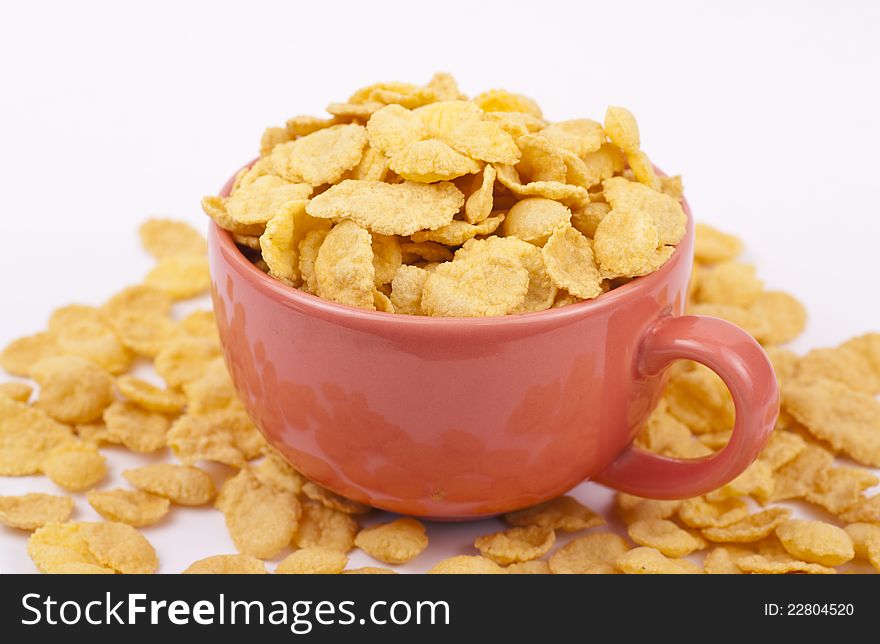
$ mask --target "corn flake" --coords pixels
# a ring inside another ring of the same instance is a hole
[[[458,555],[440,561],[428,570],[428,574],[505,574],[505,570],[494,562],[481,556]]]
[[[175,299],[188,299],[206,292],[210,286],[210,274],[207,259],[201,255],[180,254],[163,257],[144,279],[145,284],[155,287],[165,292]]]
[[[363,126],[352,124],[330,126],[274,148],[270,157],[276,173],[290,181],[302,180],[313,186],[337,182],[347,170],[352,169],[361,160],[367,141],[367,131]]]
[[[319,546],[333,549],[345,553],[351,550],[354,546],[355,537],[358,531],[357,522],[348,514],[328,507],[318,502],[307,500],[302,503],[302,516],[293,540],[299,548],[306,548]]]
[[[493,204],[493,190],[497,172],[493,166],[488,164],[484,167],[481,175],[473,179],[475,185],[465,202],[465,219],[468,223],[477,224],[485,220],[491,215]]]
[[[571,152],[579,157],[583,157],[599,150],[606,141],[606,135],[601,124],[589,119],[574,119],[554,123],[541,130],[541,135],[555,145]]]
[[[79,524],[82,536],[86,543],[90,552],[101,565],[125,574],[141,574],[154,573],[158,565],[158,560],[154,549],[144,536],[132,527],[126,524],[114,522]]]
[[[201,559],[191,564],[182,574],[268,574],[264,564],[260,559],[247,555],[238,554],[236,555],[216,555]]]
[[[328,489],[312,481],[308,481],[303,485],[302,490],[306,497],[320,503],[325,506],[334,510],[348,514],[363,514],[370,511],[370,507],[363,504],[335,493]]]
[[[820,379],[832,380],[841,383],[851,389],[873,395],[880,393],[880,373],[872,362],[870,353],[852,345],[845,344],[836,348],[821,348],[812,350],[798,360],[795,375],[798,379],[811,382]]]
[[[520,197],[540,197],[561,202],[571,207],[579,207],[589,202],[590,194],[584,187],[556,181],[534,181],[524,184],[520,180],[517,170],[511,165],[496,164],[495,167],[497,180],[514,194]]]
[[[341,574],[348,562],[348,557],[343,553],[337,550],[316,546],[298,550],[289,555],[282,560],[274,571],[277,574]]]
[[[706,544],[705,540],[679,527],[673,522],[663,519],[643,519],[628,525],[628,534],[633,541],[640,545],[655,548],[665,555],[672,557],[683,557],[697,550],[705,548]]]
[[[169,420],[165,415],[155,412],[149,411],[130,401],[115,401],[104,411],[103,418],[107,431],[104,439],[109,442],[124,445],[127,449],[141,453],[152,453],[166,446],[166,437],[169,427]]]
[[[373,114],[367,124],[366,131],[370,146],[387,155],[391,155],[412,143],[420,141],[426,137],[427,130],[421,118],[411,111],[396,104],[392,104],[382,108]]]
[[[627,153],[636,153],[640,147],[640,135],[637,122],[633,114],[625,108],[616,106],[608,106],[604,121],[604,131],[612,142]]]
[[[127,400],[136,404],[145,410],[165,414],[173,414],[181,411],[187,400],[179,392],[167,389],[162,389],[148,382],[129,375],[124,375],[116,379],[115,386],[119,394]]]
[[[355,545],[377,560],[391,564],[401,564],[410,561],[419,555],[428,546],[428,540],[423,523],[411,518],[401,518],[388,523],[362,529],[355,538]]]
[[[167,256],[179,254],[204,255],[208,249],[203,235],[186,223],[174,220],[153,218],[146,221],[139,228],[140,239],[145,250],[158,260]]]
[[[196,380],[202,376],[210,363],[220,355],[220,348],[218,343],[211,339],[196,337],[181,337],[172,339],[157,355],[154,364],[156,371],[165,381],[169,387],[180,387],[189,382]]]
[[[596,533],[577,538],[568,543],[553,554],[549,561],[549,568],[553,574],[613,574],[617,572],[616,563],[618,559],[628,551],[629,547],[624,539],[614,533]]]
[[[623,554],[617,559],[616,566],[625,574],[702,574],[703,571],[700,566],[686,559],[670,559],[654,548],[648,547],[638,547]]]
[[[390,298],[396,312],[411,315],[423,315],[421,302],[425,283],[429,275],[428,271],[416,266],[409,266],[405,265],[400,267],[391,283],[392,291]]]
[[[317,292],[317,280],[315,275],[314,266],[321,246],[329,233],[329,230],[312,230],[307,233],[301,242],[299,248],[299,270],[302,282],[302,288],[308,292],[314,294]]]
[[[819,521],[813,521],[797,519],[790,519],[776,527],[776,534],[786,551],[792,556],[800,560],[827,566],[836,566],[851,560],[854,556],[853,543],[846,531],[836,526]]]
[[[512,563],[529,561],[545,554],[551,549],[555,541],[555,534],[554,529],[532,525],[531,526],[515,527],[505,531],[482,536],[476,539],[474,546],[480,551],[481,555],[501,565],[508,565]]]
[[[763,291],[750,306],[749,311],[760,319],[766,321],[768,329],[758,337],[763,342],[774,344],[781,344],[794,339],[802,333],[806,325],[807,314],[803,305],[790,294],[779,291]]]
[[[615,495],[615,508],[625,523],[630,524],[643,519],[665,519],[673,517],[683,503],[679,500],[661,500],[649,499],[625,493],[619,492]]]
[[[710,574],[744,574],[737,564],[743,557],[750,556],[754,554],[751,550],[734,546],[725,546],[723,547],[715,547],[707,554],[703,562],[705,573]]]
[[[514,93],[501,89],[493,89],[480,94],[473,99],[473,103],[486,112],[514,112],[525,113],[538,119],[542,119],[542,113],[540,108],[535,101],[523,95]]]
[[[422,299],[422,308],[427,315],[465,317],[503,315],[513,312],[524,302],[529,287],[529,273],[517,259],[489,253],[483,256],[455,260],[442,264],[430,273],[425,283]]]
[[[679,243],[685,234],[687,218],[678,200],[639,183],[631,182],[622,177],[613,177],[603,181],[603,192],[606,200],[615,211],[630,211],[639,210],[647,212],[651,217],[658,231],[660,243],[666,245],[674,245]]]
[[[93,486],[105,476],[107,471],[104,456],[92,445],[80,442],[66,442],[49,451],[40,466],[41,471],[58,485],[72,491],[81,491]]]
[[[507,574],[551,574],[552,572],[548,562],[543,560],[532,560],[527,562],[514,563],[507,566],[504,569]]]
[[[429,241],[450,246],[458,246],[475,237],[493,233],[502,223],[505,219],[504,213],[489,217],[477,224],[471,224],[465,221],[455,220],[444,226],[432,231],[419,231],[409,237],[416,243],[421,243]]]
[[[35,530],[49,523],[63,523],[68,519],[74,508],[73,498],[39,493],[30,493],[19,496],[0,496],[0,522],[6,526],[23,530]]]
[[[868,558],[869,550],[871,546],[875,547],[880,546],[880,526],[868,523],[853,523],[844,527],[853,544],[854,552],[855,557],[864,559]]]
[[[504,519],[512,526],[524,526],[535,525],[565,532],[574,532],[606,524],[604,519],[572,497],[568,496],[562,496],[534,506],[505,514]]]
[[[607,216],[611,209],[607,203],[601,202],[590,202],[579,208],[572,211],[571,218],[571,225],[586,237],[592,239],[595,235],[597,229],[600,222]]]
[[[215,503],[216,507],[222,511],[231,537],[240,552],[260,558],[272,558],[288,545],[296,532],[301,510],[297,497],[293,493],[281,491],[261,483],[251,471],[244,469],[224,483]]]
[[[186,506],[197,506],[206,504],[216,496],[216,488],[210,475],[204,471],[192,466],[163,463],[158,463],[124,471],[123,475],[130,484],[140,490],[169,499],[173,503]]]
[[[58,421],[69,424],[87,423],[100,418],[104,410],[113,401],[113,379],[105,370],[86,359],[74,356],[61,356],[46,359],[33,366],[32,377],[40,384],[40,389],[37,406]]]
[[[103,517],[107,520],[123,523],[136,527],[146,526],[157,522],[168,513],[170,506],[169,499],[139,490],[114,489],[103,491],[92,490],[88,492],[86,497],[90,505]]]
[[[880,425],[880,403],[872,396],[849,388],[837,382],[820,378],[812,381],[797,380],[787,385],[783,392],[784,407],[815,437],[828,442],[834,449],[842,452],[862,464],[880,468],[880,434],[877,430]]]
[[[687,526],[695,528],[724,527],[744,519],[748,514],[748,507],[745,502],[737,498],[728,498],[721,500],[709,500],[704,497],[697,497],[683,501],[678,511],[678,518]]]
[[[769,535],[790,516],[791,512],[788,508],[771,508],[751,515],[725,526],[711,527],[703,530],[702,535],[710,541],[732,543],[744,543],[760,541]]]
[[[609,277],[633,277],[651,273],[664,264],[674,251],[674,246],[661,246],[659,231],[651,215],[642,210],[611,210],[598,225],[595,232],[593,251],[598,265]]]
[[[839,514],[857,505],[862,500],[862,492],[880,483],[880,479],[869,471],[860,468],[850,467],[834,467],[819,472],[816,477],[812,488],[806,492],[805,499],[809,502],[819,506],[833,514]]]
[[[540,247],[544,245],[552,234],[557,230],[566,228],[570,225],[571,212],[566,206],[554,200],[543,198],[529,198],[517,202],[509,211],[502,228],[503,235],[512,236]]]
[[[695,229],[694,260],[703,264],[715,264],[732,260],[741,254],[743,246],[742,241],[736,237],[718,230],[706,224],[696,223]]]
[[[4,396],[14,401],[26,403],[30,400],[34,389],[26,383],[14,381],[0,383],[0,396]]]
[[[343,221],[332,229],[320,247],[315,262],[315,273],[317,293],[320,297],[344,304],[374,310],[373,292],[375,283],[375,271],[371,237],[369,232],[352,221]]]
[[[395,184],[367,181],[345,180],[312,199],[306,209],[309,215],[320,218],[349,218],[372,232],[388,235],[407,236],[422,229],[433,230],[449,223],[464,203],[464,196],[453,184],[446,182],[427,184],[408,182]]]
[[[563,227],[555,230],[542,248],[542,254],[546,263],[547,271],[556,286],[566,290],[573,295],[582,299],[591,299],[602,293],[602,277],[594,259],[592,248],[589,242],[582,234],[572,227]]]

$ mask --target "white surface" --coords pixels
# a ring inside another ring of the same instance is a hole
[[[468,94],[499,86],[536,97],[550,119],[603,115],[607,103],[629,106],[639,118],[645,150],[669,173],[682,173],[696,217],[742,235],[769,286],[790,289],[807,304],[812,321],[795,349],[829,345],[880,326],[877,175],[880,45],[880,4],[865,2],[730,3],[724,10],[701,2],[446,2],[431,7],[415,2],[338,3],[242,2],[17,3],[6,8],[0,26],[0,142],[0,200],[5,241],[0,257],[0,344],[41,328],[52,309],[69,302],[98,303],[123,286],[140,280],[152,261],[138,249],[135,230],[146,215],[167,214],[205,226],[198,199],[217,190],[234,169],[255,155],[262,129],[296,114],[320,114],[325,103],[346,98],[357,87],[378,80],[427,81],[435,70],[451,71]],[[176,508],[164,523],[143,530],[160,554],[163,571],[178,571],[202,555],[233,551],[219,512]],[[431,547],[407,569],[422,570],[441,557],[469,551],[473,537],[491,530],[495,522],[430,526]],[[0,528],[0,572],[32,571],[23,534]],[[0,494],[58,490],[43,478],[0,479]],[[113,476],[101,487],[113,487],[121,470],[143,460],[112,448],[108,453]],[[576,493],[600,511],[611,496],[589,483]],[[96,517],[80,494],[74,519]],[[368,557],[354,553],[351,565],[367,565]]]

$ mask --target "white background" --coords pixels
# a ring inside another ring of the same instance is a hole
[[[698,219],[741,234],[769,287],[789,289],[807,303],[812,319],[796,350],[832,344],[880,326],[880,208],[878,199],[880,4],[869,2],[739,2],[716,6],[703,2],[445,1],[441,3],[164,2],[16,3],[5,7],[0,30],[0,203],[3,239],[0,257],[0,343],[41,328],[52,309],[69,302],[98,303],[123,286],[138,281],[152,263],[137,245],[136,226],[146,215],[171,215],[204,227],[198,199],[215,191],[238,166],[255,155],[262,129],[297,114],[319,114],[328,102],[345,99],[356,87],[378,80],[427,81],[436,70],[452,71],[468,95],[499,86],[535,97],[551,120],[585,116],[601,119],[608,103],[628,106],[639,117],[644,148],[667,172],[684,174],[687,196]],[[178,571],[202,555],[233,551],[218,512],[176,508],[162,524],[144,530],[161,555],[163,571]],[[407,569],[422,570],[444,555],[473,552],[468,543],[497,524],[430,526],[432,546]],[[31,571],[23,535],[0,528],[0,572]],[[54,490],[45,479],[0,479],[0,494]],[[606,491],[589,483],[576,493],[601,510],[610,498]],[[114,475],[137,460],[108,449]],[[77,496],[77,520],[95,517],[82,496]],[[353,565],[368,564],[366,556],[355,554]]]

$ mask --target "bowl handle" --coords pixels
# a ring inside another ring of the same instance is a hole
[[[662,318],[644,335],[638,352],[637,377],[646,378],[659,376],[674,360],[689,359],[701,363],[718,373],[730,391],[735,408],[735,422],[729,444],[718,453],[698,459],[683,459],[666,457],[640,450],[631,444],[615,461],[594,480],[621,491],[644,497],[662,499],[688,498],[707,493],[729,482],[745,470],[757,457],[773,430],[779,410],[779,393],[774,372],[768,358],[758,343],[748,334],[737,326],[717,318],[687,315]]]

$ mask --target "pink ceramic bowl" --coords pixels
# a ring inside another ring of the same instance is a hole
[[[242,255],[228,233],[211,224],[209,239],[213,300],[226,359],[240,396],[265,436],[300,472],[336,492],[381,509],[431,518],[464,519],[514,510],[555,497],[589,478],[626,492],[653,498],[685,498],[705,493],[731,480],[752,463],[770,435],[778,412],[778,392],[772,368],[761,347],[746,332],[720,319],[683,315],[693,255],[694,225],[687,204],[688,229],[675,254],[661,269],[592,300],[543,312],[495,318],[431,318],[374,312],[333,303],[289,287],[265,275]],[[663,391],[665,367],[677,359],[693,359],[715,370],[728,383],[736,408],[736,423],[728,446],[713,456],[692,460],[672,459],[644,452],[630,445]],[[230,192],[231,179],[220,194]]]

